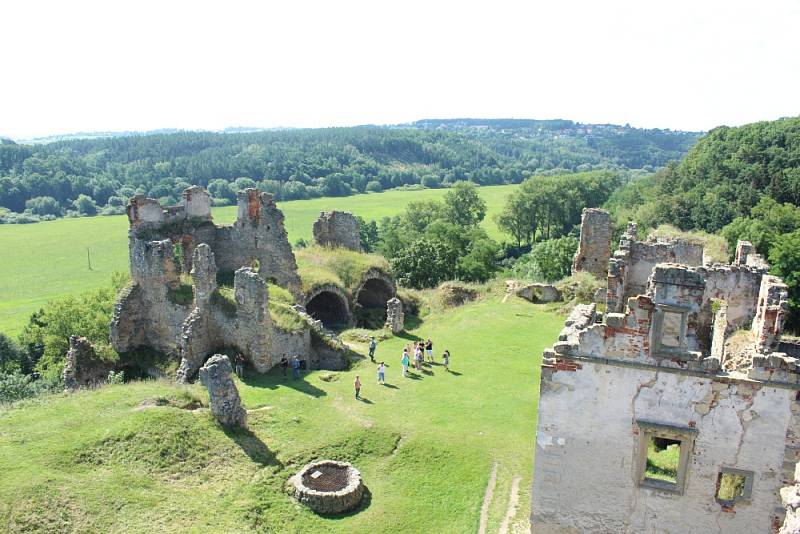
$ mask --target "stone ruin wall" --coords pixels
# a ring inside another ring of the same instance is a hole
[[[779,489],[793,483],[793,467],[800,459],[800,368],[798,359],[779,352],[782,320],[788,300],[783,282],[765,274],[763,266],[744,259],[736,264],[696,267],[674,264],[658,264],[648,277],[644,293],[628,297],[623,311],[607,313],[604,322],[597,322],[594,304],[575,307],[553,348],[545,350],[541,378],[531,520],[533,532],[771,532],[784,521]],[[642,437],[653,427],[681,433],[688,451],[681,492],[643,483]],[[715,497],[720,469],[744,469],[753,483],[748,501],[721,504]],[[751,327],[754,341],[747,364],[734,372],[721,368],[727,356],[721,341],[734,330]],[[662,345],[667,313],[681,314],[680,347]]]
[[[360,238],[360,227],[356,218],[350,212],[336,211],[322,212],[313,225],[313,238],[315,243],[322,246],[333,247],[343,247],[354,251],[361,252],[362,250]]]
[[[651,236],[644,242],[636,240],[637,225],[631,223],[620,239],[619,248],[615,251],[608,264],[607,289],[607,310],[617,312],[621,311],[628,298],[645,293],[648,280],[653,269],[658,263],[674,263],[689,266],[703,266],[704,262],[702,245],[681,240],[662,239]]]
[[[194,187],[186,191],[182,205],[164,210],[152,199],[134,197],[129,204],[131,285],[119,294],[110,329],[111,342],[116,351],[122,353],[146,346],[181,359],[177,378],[184,381],[193,378],[207,356],[222,347],[235,347],[258,372],[265,372],[277,363],[283,354],[305,356],[312,364],[320,362],[342,368],[345,349],[326,351],[324,358],[313,353],[311,336],[316,323],[307,316],[307,326],[296,332],[287,332],[272,324],[269,313],[268,278],[299,295],[300,282],[295,262],[283,224],[283,217],[270,196],[251,189],[239,192],[239,218],[233,226],[214,226],[210,219],[210,201],[204,189]],[[216,296],[218,271],[235,269],[234,284],[235,305],[226,305]],[[188,268],[191,272],[194,301],[189,305],[176,304],[170,294],[181,285],[180,273]],[[176,265],[172,247],[177,243],[183,245],[183,265]],[[258,273],[253,270],[254,259],[258,264]]]
[[[572,272],[588,272],[602,280],[607,276],[608,263],[611,253],[611,240],[612,236],[611,217],[608,211],[595,208],[584,208],[582,213],[579,246],[573,261]]]

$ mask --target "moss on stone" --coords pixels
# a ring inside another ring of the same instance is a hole
[[[313,246],[296,251],[295,254],[304,293],[324,284],[333,284],[351,293],[356,289],[363,278],[370,269],[375,269],[387,274],[391,272],[388,262],[381,256],[356,252],[348,249]]]

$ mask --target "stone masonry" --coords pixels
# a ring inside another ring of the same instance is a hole
[[[605,210],[594,208],[585,208],[582,213],[579,247],[573,260],[572,272],[588,272],[601,279],[606,278],[610,252],[612,234],[610,214]]]
[[[322,212],[313,225],[313,236],[315,243],[323,246],[336,247],[341,247],[360,252],[361,251],[360,230],[359,224],[356,218],[350,212],[336,211]]]
[[[81,387],[94,386],[104,383],[107,378],[109,371],[113,370],[113,364],[101,360],[96,354],[90,342],[84,337],[73,335],[69,337],[69,349],[65,357],[65,364],[62,375],[66,390],[75,390]]]
[[[390,330],[394,335],[402,331],[404,327],[404,318],[403,305],[399,298],[394,297],[387,302],[387,311],[386,328]]]
[[[228,357],[219,353],[210,358],[200,370],[199,375],[200,380],[209,392],[211,412],[221,425],[231,427],[246,427],[246,412],[242,405],[238,391],[232,377],[232,367]]]
[[[615,532],[771,532],[785,521],[780,489],[794,483],[794,467],[800,458],[800,368],[798,359],[777,351],[787,299],[782,281],[766,274],[763,266],[744,261],[739,264],[705,266],[655,262],[640,294],[608,291],[607,313],[601,322],[592,304],[575,308],[555,345],[545,351],[542,366],[532,501],[531,527],[534,533]],[[662,245],[653,241],[637,254],[645,260],[679,256],[698,262],[702,255],[682,244]],[[648,462],[649,451],[668,446],[676,447],[678,467],[672,476],[652,475]],[[748,329],[753,341],[742,348],[723,341]],[[631,267],[631,234],[621,240],[623,267]],[[735,496],[723,495],[720,489],[724,476],[741,484]],[[731,358],[740,363],[732,371],[724,366]],[[623,306],[612,305],[612,301],[624,297]],[[618,250],[611,266],[622,256]]]
[[[300,298],[300,283],[295,260],[283,226],[283,215],[276,207],[271,196],[252,189],[239,191],[239,212],[237,222],[229,226],[215,226],[211,221],[209,197],[203,188],[193,187],[186,190],[181,205],[164,209],[153,199],[133,197],[128,206],[131,285],[120,293],[115,307],[110,330],[111,345],[118,352],[123,353],[142,347],[148,347],[182,360],[176,377],[183,382],[192,379],[209,355],[222,348],[233,348],[242,353],[249,364],[258,372],[265,372],[278,363],[282,354],[295,354],[312,362],[332,363],[335,359],[326,351],[325,359],[315,357],[311,344],[311,332],[315,326],[308,321],[297,331],[286,331],[271,322],[267,279],[282,286]],[[233,281],[233,300],[229,299],[218,286],[218,279]],[[180,273],[191,274],[192,302],[184,301],[189,288]],[[340,369],[344,364],[344,356],[341,352],[337,364]]]

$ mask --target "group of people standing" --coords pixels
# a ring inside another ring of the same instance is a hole
[[[433,343],[429,338],[425,341],[418,341],[405,347],[400,361],[402,368],[402,376],[407,377],[413,356],[413,363],[416,370],[421,371],[424,364],[430,365],[434,363],[433,347]],[[385,384],[385,378],[386,366],[384,361],[381,361],[377,367],[378,384]],[[372,337],[369,344],[369,356],[372,362],[375,362],[374,356],[377,345],[376,339]],[[362,385],[360,378],[357,374],[354,381],[355,395],[355,399],[360,399],[360,392]],[[442,356],[442,363],[445,369],[449,371],[450,356],[449,350],[445,350]]]

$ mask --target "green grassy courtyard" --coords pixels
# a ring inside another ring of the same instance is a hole
[[[0,225],[0,249],[3,253],[0,263],[0,331],[10,335],[18,334],[32,313],[50,299],[73,294],[107,284],[113,271],[128,272],[127,219],[124,215],[60,220],[26,225]],[[368,220],[399,214],[408,202],[415,200],[439,199],[446,193],[444,188],[416,191],[391,191],[383,193],[333,198],[326,198],[278,203],[284,214],[290,243],[302,238],[310,241],[313,222],[321,211],[336,209],[350,211]],[[487,215],[483,225],[493,238],[501,237],[491,216],[499,211],[516,185],[480,187],[477,192],[487,201]],[[236,217],[236,207],[213,208],[216,223],[232,223]],[[87,249],[91,259],[92,270],[88,270]]]
[[[190,411],[171,406],[140,408],[144,400],[206,395],[199,384],[183,388],[164,381],[140,382],[36,400],[0,412],[0,528],[12,532],[355,532],[450,533],[476,532],[491,468],[497,464],[497,481],[487,515],[488,532],[498,532],[504,522],[510,532],[527,531],[541,350],[555,339],[563,318],[515,297],[503,302],[498,290],[474,303],[433,313],[408,332],[379,344],[376,357],[387,361],[387,386],[377,386],[375,368],[366,358],[345,373],[311,372],[295,383],[276,374],[248,377],[238,386],[248,410],[249,432],[233,432],[220,429],[206,410]],[[285,481],[308,461],[322,457],[351,461],[362,471],[368,492],[359,510],[345,516],[321,517],[296,504],[284,490]],[[437,360],[444,349],[452,351],[451,372],[436,364],[411,378],[401,378],[399,361],[403,344],[418,338],[433,338]],[[361,401],[354,400],[352,382],[358,373],[364,384]],[[516,506],[511,482],[518,477]]]

